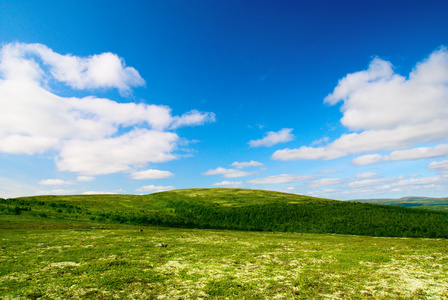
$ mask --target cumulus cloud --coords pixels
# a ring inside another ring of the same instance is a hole
[[[132,87],[145,85],[145,81],[134,68],[125,66],[124,60],[120,58],[115,54],[109,52],[87,57],[79,57],[71,55],[62,55],[54,52],[46,46],[41,44],[27,44],[18,43],[14,44],[9,44],[4,47],[3,55],[8,57],[6,58],[9,63],[12,58],[18,60],[21,58],[29,56],[42,59],[42,61],[49,70],[51,76],[75,89],[117,88],[123,93],[129,92]],[[37,64],[35,60],[28,60],[29,68],[26,73],[33,75],[36,79],[40,70],[30,65]],[[17,75],[17,71],[6,68],[6,72],[11,72],[7,76],[13,72]]]
[[[141,180],[150,179],[158,179],[169,178],[174,176],[174,174],[168,171],[165,171],[153,169],[148,169],[150,170],[138,171],[134,172],[129,175],[133,179]]]
[[[263,164],[259,162],[252,160],[248,162],[238,162],[236,161],[230,165],[234,167],[240,169],[248,167],[254,167],[263,166]]]
[[[117,137],[105,138],[97,140],[84,140],[78,139],[65,142],[56,161],[57,168],[62,171],[70,171],[88,175],[97,175],[131,171],[132,166],[142,166],[149,162],[165,162],[176,158],[171,153],[175,148],[178,137],[176,134],[168,132],[162,132],[143,129],[138,129]]]
[[[172,190],[176,188],[173,186],[159,186],[151,185],[142,186],[142,187],[135,190],[138,192],[148,192],[153,193],[165,191]]]
[[[44,179],[46,180],[42,180],[38,183],[41,185],[48,185],[53,186],[68,185],[73,183],[69,182],[59,179]]]
[[[290,128],[284,128],[277,132],[269,131],[264,138],[256,140],[251,140],[248,144],[252,147],[258,147],[263,146],[270,147],[276,144],[290,141],[294,139],[294,135],[290,133],[294,130]]]
[[[242,185],[242,181],[221,181],[223,182],[214,183],[213,186],[226,187],[233,187],[231,188],[241,187]]]
[[[54,154],[57,167],[62,171],[76,172],[88,175],[108,174],[118,172],[129,172],[135,167],[140,167],[150,162],[162,162],[178,158],[173,153],[182,139],[177,134],[169,131],[182,126],[193,126],[215,121],[215,114],[193,110],[180,116],[173,116],[169,107],[161,105],[121,103],[107,99],[90,96],[82,98],[58,96],[49,86],[56,82],[60,82],[74,89],[88,90],[112,88],[116,88],[123,94],[128,94],[132,87],[144,85],[144,81],[134,68],[126,66],[123,60],[113,53],[106,53],[85,57],[58,54],[42,44],[31,44],[15,43],[3,46],[0,51],[0,96],[2,103],[0,114],[0,152],[15,154],[29,154],[49,153]]]
[[[205,175],[221,175],[226,178],[236,178],[248,176],[253,174],[256,172],[250,172],[233,169],[225,169],[227,168],[217,167],[219,168],[209,170],[206,172],[202,174]]]
[[[246,182],[253,185],[255,185],[274,184],[278,184],[296,182],[308,180],[313,179],[313,176],[297,175],[286,174],[282,174],[280,175],[269,176],[263,178],[253,179]]]
[[[387,155],[372,154],[368,155],[360,156],[352,160],[352,163],[356,165],[367,165],[382,162],[392,161],[411,160],[440,157],[448,156],[448,144],[443,144],[433,147],[420,147],[411,149],[394,151]]]
[[[448,140],[448,104],[448,52],[444,47],[432,53],[426,60],[417,64],[407,78],[395,73],[391,63],[378,58],[373,59],[367,70],[349,74],[340,81],[332,93],[325,98],[326,103],[334,105],[339,102],[343,102],[341,109],[343,116],[340,122],[350,130],[355,132],[345,134],[331,143],[321,147],[309,147],[305,146],[295,149],[285,149],[277,151],[272,155],[272,159],[285,160],[316,159],[329,160],[353,154],[389,150],[402,150],[419,144]],[[355,162],[364,163],[380,159],[378,156],[367,156]]]

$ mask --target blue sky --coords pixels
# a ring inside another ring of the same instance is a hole
[[[181,1],[0,1],[0,197],[48,194],[117,193],[143,194],[177,188],[237,187],[275,190],[338,199],[448,195],[448,25],[446,1]]]

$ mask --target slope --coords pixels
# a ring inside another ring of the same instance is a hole
[[[42,196],[0,200],[0,214],[20,215],[30,223],[45,219],[80,221],[92,221],[110,223],[122,223],[190,228],[206,228],[257,231],[281,231],[309,233],[330,233],[380,236],[448,238],[448,213],[443,212],[409,208],[332,200],[278,192],[240,189],[187,189],[144,195],[88,195],[66,196]]]

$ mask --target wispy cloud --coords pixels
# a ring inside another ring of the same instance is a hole
[[[168,171],[165,171],[153,169],[148,169],[150,170],[138,171],[134,172],[130,174],[130,178],[139,180],[154,179],[158,179],[169,178],[174,176],[174,174]]]
[[[252,147],[258,147],[263,146],[270,147],[279,143],[282,143],[290,141],[294,139],[294,135],[290,133],[294,130],[290,128],[284,128],[277,132],[269,131],[264,138],[256,140],[251,140],[248,144]]]
[[[347,188],[362,188],[366,187],[377,186],[391,183],[395,182],[397,179],[397,177],[392,177],[394,178],[374,179],[367,179],[356,181],[351,182],[346,185]]]
[[[250,184],[253,185],[276,184],[289,183],[303,181],[312,179],[315,178],[311,176],[301,175],[281,174],[282,175],[278,175],[270,176],[262,178],[254,179],[248,181],[246,182]]]
[[[173,186],[161,186],[149,185],[145,185],[147,186],[143,186],[135,190],[138,192],[150,192],[150,193],[166,191],[175,189],[175,187]]]
[[[77,181],[84,182],[90,182],[95,180],[95,177],[87,176],[78,176],[77,179]]]
[[[370,179],[379,178],[383,176],[377,173],[371,172],[366,172],[364,173],[360,173],[355,176],[357,180],[358,179]]]
[[[339,178],[324,178],[322,179],[314,180],[309,182],[308,185],[308,186],[313,187],[320,187],[327,186],[336,185],[340,184],[344,182],[344,180]]]
[[[263,166],[263,164],[259,162],[252,160],[248,162],[238,162],[236,161],[230,165],[238,169],[240,169],[248,167],[256,167]]]
[[[214,183],[213,186],[224,187],[231,187],[235,188],[237,187],[241,187],[243,186],[242,181],[221,181],[223,182]]]
[[[329,140],[329,138],[327,137],[323,137],[323,138],[316,140],[311,143],[311,146],[318,145],[323,143],[327,143]]]
[[[413,160],[440,157],[448,156],[448,144],[442,144],[434,147],[420,147],[411,149],[394,151],[387,155],[372,154],[368,155],[360,156],[351,161],[356,165],[367,165],[382,162],[392,161]]]
[[[256,172],[250,172],[233,169],[228,169],[220,167],[218,167],[218,168],[210,170],[206,171],[208,172],[203,173],[203,175],[221,175],[226,178],[236,178],[248,176],[253,174]]]
[[[84,195],[102,195],[102,194],[106,195],[113,194],[117,194],[116,192],[102,191],[87,191],[82,193]]]
[[[41,185],[59,186],[62,185],[69,185],[73,183],[66,181],[65,181],[61,179],[44,179],[46,180],[42,180],[38,183]]]
[[[433,169],[441,173],[448,173],[448,160],[444,160],[444,161],[435,162],[431,162],[428,166],[428,169]]]

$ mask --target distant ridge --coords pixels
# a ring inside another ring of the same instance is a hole
[[[188,189],[168,191],[146,195],[86,195],[25,197],[13,199],[0,199],[0,214],[15,214],[37,221],[47,219],[132,224],[190,228],[240,230],[257,231],[277,231],[311,233],[326,233],[379,236],[448,238],[448,212],[418,209],[387,205],[380,205],[350,201],[342,201],[269,191],[259,190],[215,188],[217,189]]]
[[[436,210],[448,211],[448,197],[442,198],[425,197],[415,196],[407,196],[409,197],[404,197],[396,199],[387,198],[367,199],[361,199],[349,200],[351,201],[365,203],[386,205],[401,206],[403,207],[420,208]]]

